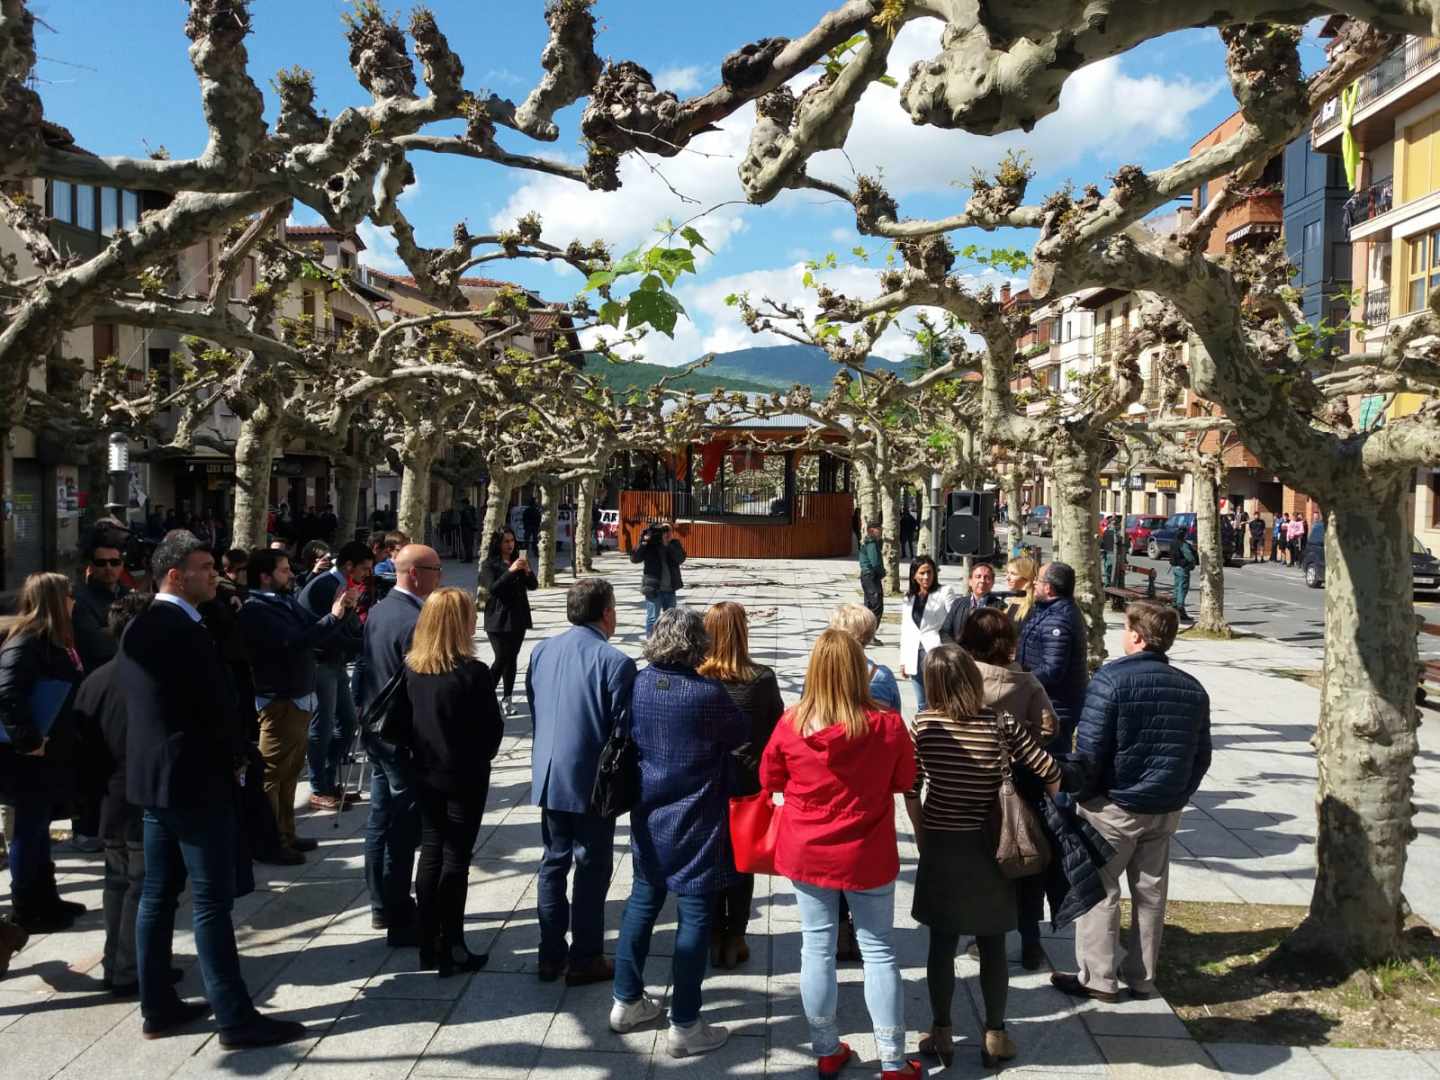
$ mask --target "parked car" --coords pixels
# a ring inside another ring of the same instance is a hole
[[[1129,553],[1133,555],[1145,554],[1151,534],[1164,526],[1167,519],[1162,515],[1132,514],[1125,518],[1125,534],[1129,542]]]
[[[1411,559],[1413,582],[1413,589],[1416,593],[1440,591],[1440,561],[1416,538],[1412,538],[1412,550]],[[1325,574],[1325,561],[1324,546],[1322,542],[1308,544],[1302,557],[1301,565],[1305,583],[1312,588],[1323,587]]]
[[[1193,511],[1171,515],[1160,527],[1152,529],[1146,541],[1146,555],[1153,559],[1170,558],[1173,552],[1173,548],[1183,531],[1193,542],[1197,540],[1196,515]],[[1231,561],[1233,554],[1233,531],[1222,530],[1222,558],[1227,564]]]
[[[1032,508],[1024,524],[1024,533],[1050,537],[1053,533],[1053,519],[1051,507],[1046,504]]]

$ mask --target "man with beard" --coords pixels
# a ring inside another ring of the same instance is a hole
[[[248,565],[249,594],[240,611],[240,625],[251,659],[256,709],[259,716],[259,748],[265,764],[264,790],[272,805],[280,835],[279,850],[257,854],[257,861],[286,865],[304,863],[303,851],[315,849],[317,841],[296,836],[294,811],[297,780],[306,760],[310,719],[317,707],[317,668],[314,650],[329,643],[341,633],[345,614],[356,606],[359,589],[347,588],[337,592],[328,612],[318,619],[309,613],[293,597],[293,574],[287,554],[272,550],[258,550],[252,553]]]

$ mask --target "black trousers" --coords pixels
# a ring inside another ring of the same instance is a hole
[[[421,842],[416,877],[417,916],[422,947],[440,950],[464,946],[463,930],[469,866],[488,793],[489,771],[488,764],[477,779],[480,783],[463,798],[450,795],[421,782],[416,789],[421,821]]]
[[[947,1027],[952,1025],[952,1008],[955,986],[955,958],[961,934],[941,932],[931,928],[930,932],[927,969],[927,984],[932,1008],[933,1022],[936,1026]],[[1005,949],[1005,934],[978,935],[975,939],[980,955],[980,981],[985,1010],[985,1029],[990,1030],[1003,1030],[1008,991],[1008,962]]]
[[[473,561],[475,556],[475,545],[476,529],[461,527],[460,533],[463,550],[463,557],[465,561]]]
[[[740,880],[733,885],[716,893],[715,900],[715,911],[712,921],[712,933],[716,936],[744,935],[750,918],[754,889],[754,874],[740,874]]]
[[[1021,878],[1016,880],[1018,912],[1018,929],[1022,944],[1038,944],[1040,937],[1040,923],[1044,917],[1045,897],[1045,875],[1039,874]]]
[[[864,605],[876,616],[877,622],[882,618],[884,607],[883,580],[881,575],[869,573],[861,573],[861,584],[864,597]]]
[[[494,653],[494,660],[491,667],[491,672],[495,687],[499,689],[503,685],[504,697],[512,697],[517,671],[518,656],[525,638],[526,630],[504,632],[487,632],[487,637]]]

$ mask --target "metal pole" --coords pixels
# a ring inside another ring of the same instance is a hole
[[[943,523],[944,517],[941,505],[942,494],[941,490],[942,478],[940,472],[932,472],[930,508],[931,516],[931,532],[933,556],[938,564],[944,564],[947,547],[943,531]]]

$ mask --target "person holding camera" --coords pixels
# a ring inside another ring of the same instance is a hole
[[[514,531],[503,527],[491,537],[485,559],[480,568],[480,584],[487,594],[484,612],[484,629],[495,656],[491,671],[496,689],[502,692],[502,711],[505,719],[515,715],[513,696],[519,654],[527,632],[533,625],[528,592],[538,589],[538,581],[524,549],[520,548]]]
[[[673,525],[667,521],[647,528],[641,535],[638,545],[631,554],[631,562],[643,563],[642,580],[642,592],[646,602],[645,635],[649,637],[660,614],[676,606],[676,592],[683,587],[680,565],[686,560],[686,553],[680,542],[673,538]]]

